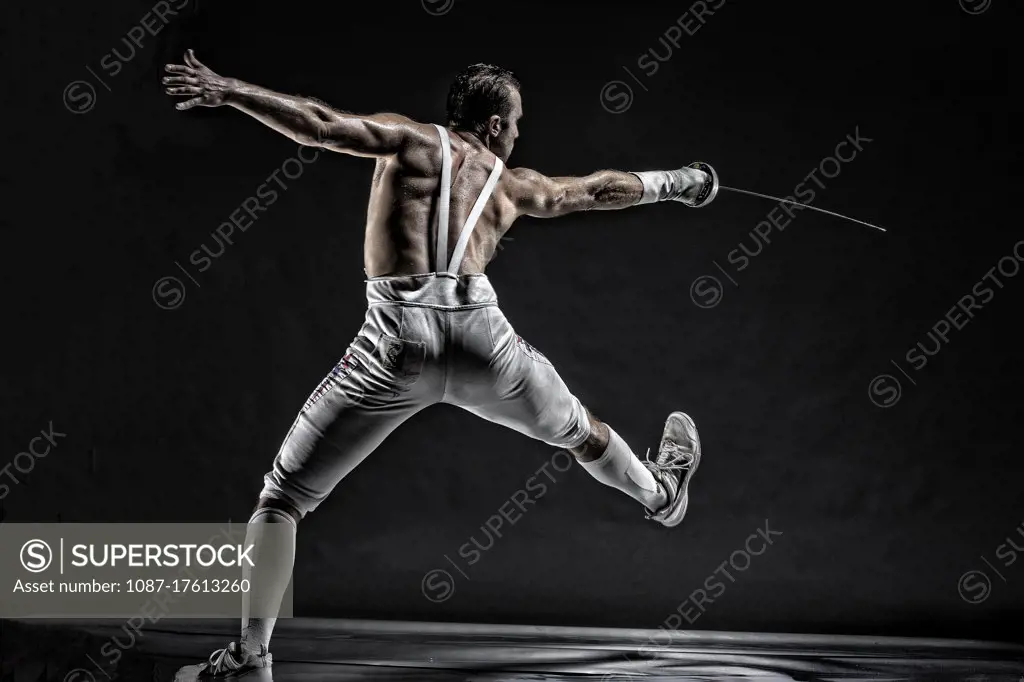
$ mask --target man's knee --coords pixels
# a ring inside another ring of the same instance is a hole
[[[272,509],[281,511],[287,514],[294,520],[296,524],[302,519],[302,515],[297,508],[286,500],[278,498],[263,496],[259,501],[252,514],[254,514],[261,509]]]
[[[570,450],[575,457],[581,462],[589,462],[598,459],[604,452],[607,448],[609,438],[608,427],[591,413],[588,409],[584,408],[588,419],[590,423],[590,434],[586,440],[580,445]]]

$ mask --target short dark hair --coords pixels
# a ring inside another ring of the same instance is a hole
[[[493,114],[506,118],[511,114],[512,106],[511,89],[519,91],[521,87],[520,81],[511,71],[489,64],[475,64],[468,67],[456,77],[449,91],[447,102],[448,125],[454,128],[478,131]]]

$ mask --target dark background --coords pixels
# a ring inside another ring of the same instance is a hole
[[[689,628],[1013,639],[1024,607],[1024,556],[1005,568],[995,552],[1023,523],[1019,325],[1024,275],[1003,279],[1004,287],[917,372],[902,357],[930,330],[1024,235],[1009,206],[1011,166],[1021,155],[1011,99],[1010,42],[1021,26],[1006,0],[972,16],[955,0],[909,3],[754,3],[729,0],[649,78],[635,63],[679,17],[690,3],[486,3],[460,0],[440,17],[418,3],[251,3],[199,0],[152,37],[110,78],[100,63],[153,5],[147,2],[38,4],[20,0],[4,4],[3,338],[1,466],[50,423],[67,437],[2,501],[5,521],[245,521],[284,432],[307,396],[356,333],[363,313],[362,232],[371,161],[324,154],[203,274],[186,261],[227,217],[296,151],[296,145],[231,109],[176,111],[158,83],[163,65],[190,47],[214,70],[284,91],[307,94],[356,112],[394,111],[441,123],[448,83],[469,62],[498,62],[521,76],[526,115],[512,163],[554,174],[677,167],[698,158],[713,162],[726,184],[785,196],[855,127],[872,140],[819,194],[816,205],[889,227],[887,234],[805,211],[728,283],[716,269],[766,215],[772,203],[723,192],[711,207],[696,212],[675,204],[520,223],[489,271],[507,315],[520,332],[549,356],[578,396],[642,453],[657,443],[666,414],[679,408],[696,416],[705,449],[685,524],[670,531],[645,520],[637,505],[572,467],[471,567],[456,554],[483,523],[553,456],[553,449],[444,405],[422,412],[386,441],[301,527],[295,580],[297,615],[656,627],[764,523],[782,534]],[[421,580],[436,567],[455,574],[455,593],[441,604],[423,598]],[[693,279],[709,273],[725,282],[719,305],[703,310],[689,298]],[[971,605],[958,594],[958,579],[969,570],[985,570],[993,584],[984,602]],[[902,381],[902,398],[883,410],[869,400],[868,383],[887,372]],[[186,298],[174,311],[154,304],[153,284],[166,275],[184,279]],[[601,88],[617,78],[633,85],[633,105],[616,115],[602,107]],[[96,89],[92,110],[72,114],[61,95],[79,78]],[[198,285],[184,278],[174,261],[187,265]]]

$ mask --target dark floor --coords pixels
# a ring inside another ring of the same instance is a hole
[[[964,640],[907,639],[708,632],[695,633],[640,630],[298,619],[281,622],[274,639],[275,666],[263,674],[250,674],[244,679],[286,682],[333,680],[482,680],[507,682],[533,680],[598,680],[602,682],[627,682],[645,677],[673,680],[757,679],[762,680],[1002,680],[1017,682],[1024,677],[1024,647]],[[1,621],[0,626],[0,682],[99,682],[106,680],[161,682],[173,680],[179,667],[198,662],[236,636],[237,623],[222,621],[162,621],[134,631],[124,623],[105,621]]]

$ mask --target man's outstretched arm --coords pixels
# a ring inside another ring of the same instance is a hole
[[[519,215],[547,218],[556,217],[579,211],[594,210],[615,210],[658,201],[676,200],[688,205],[701,205],[708,202],[700,197],[708,193],[712,179],[706,172],[693,168],[685,167],[680,169],[668,171],[625,172],[610,170],[599,171],[584,177],[548,177],[529,169],[522,168],[512,169],[512,197]]]
[[[320,147],[352,155],[375,157],[393,155],[401,149],[415,123],[408,118],[395,114],[356,115],[342,112],[311,98],[283,94],[235,79],[221,76],[199,62],[191,49],[184,56],[185,65],[167,64],[168,75],[163,80],[168,95],[190,98],[175,105],[180,111],[199,106],[213,107],[228,105],[246,113],[300,144]]]

